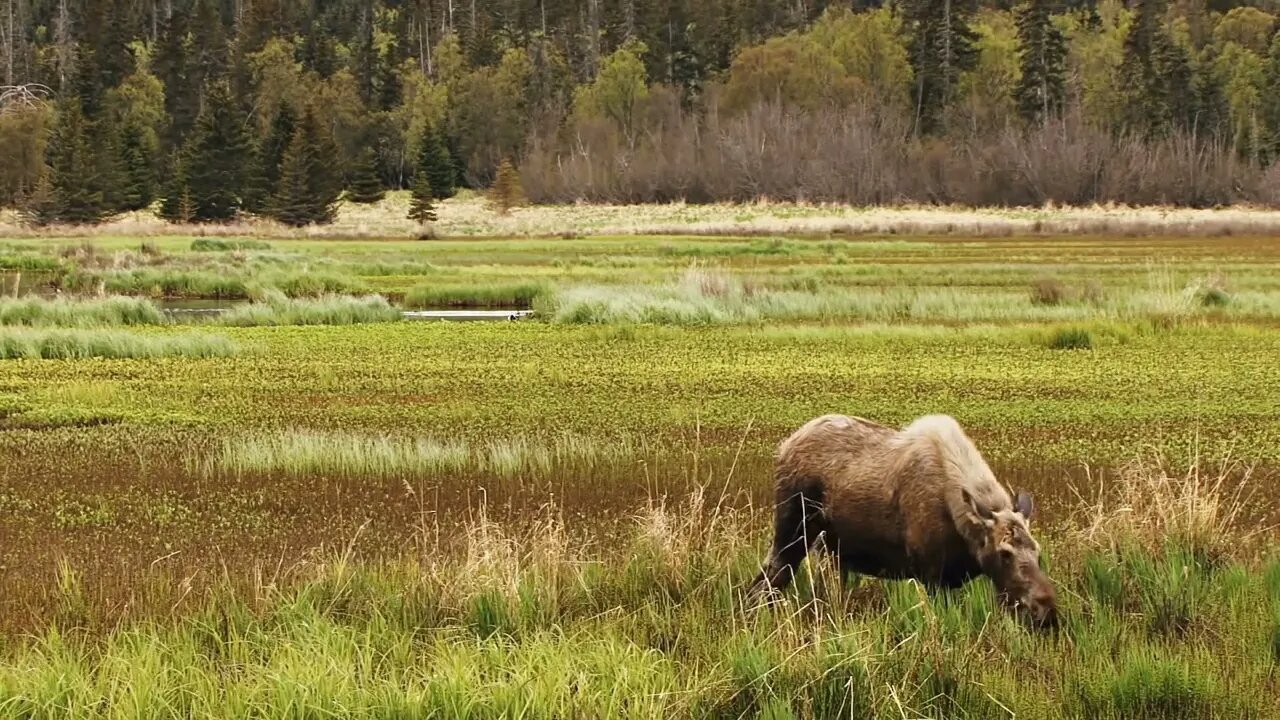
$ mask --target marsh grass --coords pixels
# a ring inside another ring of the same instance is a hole
[[[549,292],[549,287],[541,283],[522,282],[518,283],[477,283],[468,285],[431,283],[414,286],[406,292],[403,301],[404,306],[411,309],[425,309],[441,307],[530,307],[540,298]]]
[[[1067,567],[1115,567],[1124,591],[1117,594],[1079,570],[1055,573],[1067,622],[1059,635],[1030,633],[997,607],[990,583],[980,579],[958,590],[930,594],[915,582],[866,580],[845,587],[825,560],[805,564],[796,587],[770,607],[746,607],[741,594],[764,550],[761,511],[718,508],[714,486],[687,497],[654,500],[607,546],[579,539],[552,505],[535,510],[535,522],[507,528],[484,514],[428,519],[420,545],[401,559],[361,563],[345,547],[239,587],[218,580],[205,602],[91,633],[97,609],[74,568],[64,565],[56,572],[57,624],[0,650],[0,707],[8,715],[37,718],[312,716],[512,718],[607,717],[656,718],[829,717],[1260,718],[1280,710],[1271,686],[1276,611],[1280,598],[1280,562],[1227,561],[1212,570],[1196,565],[1174,580],[1182,547],[1172,544],[1116,552],[1061,543]],[[1190,622],[1164,623],[1168,598],[1192,598],[1175,606]],[[159,606],[181,583],[147,582]],[[439,546],[442,535],[461,544]]]
[[[160,325],[167,321],[164,315],[150,300],[122,297],[71,299],[48,299],[33,297],[16,299],[0,299],[0,326],[69,327]]]
[[[280,291],[272,290],[263,293],[263,298],[254,302],[236,306],[216,317],[216,324],[245,327],[253,326],[344,325],[393,322],[402,319],[402,313],[390,305],[386,299],[380,296],[353,297],[341,295],[327,295],[314,298],[290,298]]]
[[[29,359],[61,360],[99,358],[130,359],[169,357],[200,358],[227,357],[237,354],[237,347],[226,337],[202,334],[172,335],[140,335],[121,331],[99,330],[48,330],[0,328],[0,360]]]
[[[227,439],[213,455],[197,461],[194,467],[203,473],[280,473],[297,476],[320,475],[359,477],[445,476],[465,472],[492,474],[501,477],[514,477],[526,474],[547,476],[552,469],[615,467],[629,463],[650,451],[643,441],[626,439],[603,443],[586,437],[564,434],[542,438],[518,437],[474,442],[461,439],[412,438],[385,435],[293,429]]]

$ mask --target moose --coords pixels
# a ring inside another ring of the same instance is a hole
[[[915,579],[931,589],[959,587],[981,574],[991,578],[1001,604],[1034,629],[1056,628],[1058,619],[1054,587],[1039,565],[1040,546],[1028,530],[1034,507],[1031,494],[1019,493],[1015,500],[998,481],[977,448],[954,418],[940,414],[921,417],[899,430],[857,417],[833,414],[812,419],[779,444],[775,457],[774,542],[761,572],[747,592],[750,599],[785,589],[812,548],[833,553],[844,577],[857,573],[890,579]]]

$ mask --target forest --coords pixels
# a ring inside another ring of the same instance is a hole
[[[219,222],[254,214],[297,226],[331,221],[338,202],[377,202],[388,189],[413,189],[421,219],[459,187],[487,188],[506,163],[530,200],[540,203],[782,200],[992,206],[1111,203],[1211,206],[1280,203],[1280,1],[1179,0],[834,2],[796,0],[4,0],[0,20],[0,202],[34,224],[91,224],[128,211],[153,210],[173,222]]]

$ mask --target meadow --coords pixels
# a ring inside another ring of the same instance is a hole
[[[1280,715],[1280,556],[1276,552],[1280,469],[1280,246],[1266,236],[1171,234],[630,235],[406,239],[131,235],[0,238],[0,568],[0,718],[312,718],[810,717],[1263,718]],[[768,547],[773,446],[806,419],[837,411],[896,425],[935,411],[959,418],[1007,485],[1036,494],[1036,528],[1067,617],[1056,636],[1030,633],[997,609],[989,582],[930,596],[914,583],[863,579],[846,587],[820,558],[779,606],[752,609],[740,597]],[[462,307],[534,308],[521,322],[450,323],[403,320],[400,310]]]

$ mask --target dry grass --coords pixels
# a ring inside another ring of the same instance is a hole
[[[1186,548],[1204,558],[1218,560],[1249,555],[1258,545],[1253,540],[1270,532],[1271,528],[1248,521],[1254,491],[1249,482],[1253,468],[1226,458],[1213,465],[1194,455],[1185,467],[1173,467],[1160,453],[1153,453],[1122,466],[1116,476],[1106,480],[1106,489],[1095,502],[1083,503],[1072,533],[1085,545],[1113,551],[1136,545],[1150,552],[1172,545]]]
[[[621,205],[577,203],[572,205],[519,207],[504,215],[495,212],[477,192],[464,192],[438,206],[439,220],[430,227],[430,237],[491,236],[574,237],[587,234],[608,235],[654,234],[767,236],[772,235],[937,235],[978,236],[1044,235],[1207,236],[1280,234],[1280,211],[1242,206],[1213,210],[1163,207],[1090,206],[1082,207],[972,208],[923,206],[859,207],[845,205],[762,201],[747,203]],[[423,227],[407,219],[408,193],[392,191],[383,202],[371,205],[343,204],[332,225],[294,229],[269,221],[256,219],[221,225],[171,225],[146,212],[127,213],[97,227],[29,228],[11,211],[0,212],[0,237],[170,236],[290,238],[421,237]]]

